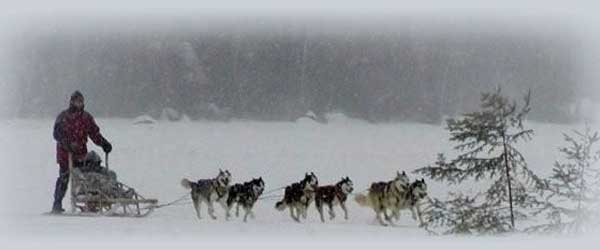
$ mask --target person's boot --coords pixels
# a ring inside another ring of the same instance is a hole
[[[56,214],[60,214],[64,212],[65,211],[62,207],[62,206],[61,202],[59,202],[55,201],[53,204],[52,208],[51,213]]]
[[[62,201],[65,195],[67,190],[68,180],[68,175],[63,172],[61,167],[61,171],[56,181],[54,195],[54,200],[51,212],[59,214],[65,211],[62,206]]]

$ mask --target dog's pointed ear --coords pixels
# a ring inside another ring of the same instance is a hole
[[[421,180],[421,182],[425,184],[425,181],[423,177]]]
[[[406,176],[406,175],[405,171],[402,171],[402,175]]]

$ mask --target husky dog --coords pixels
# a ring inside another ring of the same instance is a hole
[[[215,178],[209,179],[202,179],[195,182],[190,181],[186,178],[182,179],[181,184],[185,189],[191,189],[191,196],[198,219],[201,219],[200,206],[203,201],[208,204],[208,213],[211,218],[215,220],[213,202],[218,201],[224,209],[227,210],[226,200],[227,200],[229,189],[229,184],[231,179],[231,175],[228,170],[219,170],[219,174]]]
[[[329,216],[330,220],[336,217],[333,208],[334,205],[339,204],[344,212],[344,217],[347,221],[348,217],[348,212],[345,203],[349,194],[353,191],[353,184],[349,177],[346,177],[334,185],[322,186],[316,188],[315,195],[315,204],[320,216],[321,221],[325,222],[323,215],[323,204],[327,204],[329,211]]]
[[[251,211],[254,205],[264,190],[264,182],[262,177],[243,183],[238,183],[231,186],[229,188],[228,196],[226,206],[227,204],[226,217],[229,218],[230,216],[230,211],[235,202],[236,208],[236,217],[240,216],[239,215],[239,210],[240,204],[245,211],[244,222],[246,222],[249,214],[253,219],[255,214]]]
[[[405,209],[410,209],[412,216],[414,220],[419,220],[420,226],[424,226],[425,225],[422,218],[420,205],[420,201],[424,199],[427,195],[427,185],[423,179],[417,180],[411,183],[403,199],[392,205],[392,214],[397,221],[400,216],[400,210]]]
[[[291,218],[295,220],[296,222],[300,222],[300,216],[302,216],[305,220],[307,216],[307,211],[308,207],[314,198],[314,192],[318,185],[318,179],[312,171],[310,174],[306,173],[304,179],[301,181],[290,185],[285,188],[283,200],[276,203],[276,209],[283,211],[287,206],[289,209]]]
[[[355,201],[360,205],[370,207],[375,211],[377,219],[382,226],[388,226],[381,217],[382,212],[388,222],[393,223],[387,213],[388,209],[393,211],[394,208],[398,203],[403,201],[409,188],[410,182],[404,170],[401,174],[399,171],[393,180],[386,182],[374,182],[370,187],[367,195],[359,194],[355,196]]]

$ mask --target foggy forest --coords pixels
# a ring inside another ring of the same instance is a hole
[[[189,119],[228,120],[233,118],[280,121],[293,121],[311,112],[319,122],[326,122],[325,113],[338,112],[374,123],[404,121],[438,124],[446,117],[469,111],[477,106],[480,92],[500,87],[510,95],[520,95],[531,89],[534,109],[531,120],[565,123],[580,121],[586,118],[585,113],[597,98],[591,90],[594,85],[583,77],[583,44],[572,25],[543,19],[519,23],[498,18],[479,18],[474,24],[470,18],[406,16],[384,16],[376,20],[362,21],[347,17],[296,18],[251,16],[234,17],[184,16],[166,19],[147,17],[140,23],[137,17],[121,17],[87,16],[70,23],[67,18],[55,20],[44,19],[19,23],[17,31],[6,41],[11,48],[5,81],[11,83],[10,107],[5,106],[0,114],[10,117],[51,117],[65,107],[68,95],[77,88],[85,94],[90,112],[101,117],[134,117],[145,114],[158,117],[165,108],[176,112],[174,120],[186,115]]]

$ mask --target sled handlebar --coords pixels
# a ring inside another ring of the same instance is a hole
[[[109,170],[109,164],[108,157],[109,153],[105,153],[105,162],[107,170]]]

